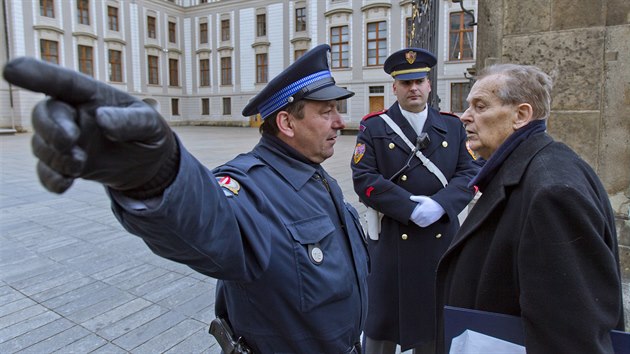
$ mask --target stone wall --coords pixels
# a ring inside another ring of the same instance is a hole
[[[594,168],[602,180],[610,196],[616,215],[624,290],[624,301],[626,313],[626,328],[630,329],[630,77],[630,0],[479,0],[477,17],[478,25],[476,70],[497,62],[510,62],[522,64],[537,65],[555,78],[552,112],[549,121],[549,131],[551,135],[569,145]]]

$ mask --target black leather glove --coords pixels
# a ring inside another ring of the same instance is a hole
[[[8,61],[3,72],[4,78],[14,85],[51,96],[35,105],[32,115],[34,134],[32,141],[33,154],[39,159],[37,170],[41,182],[50,192],[63,193],[68,189],[75,178],[82,178],[99,182],[136,199],[144,199],[160,195],[172,182],[176,176],[179,163],[179,149],[173,133],[165,120],[150,106],[130,95],[80,73],[28,57],[23,57]]]

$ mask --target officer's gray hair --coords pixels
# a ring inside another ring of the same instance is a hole
[[[527,103],[531,105],[533,109],[533,119],[539,119],[543,120],[548,118],[551,110],[551,93],[553,86],[553,82],[550,76],[536,66],[512,64],[495,64],[482,69],[480,73],[476,78],[477,80],[497,74],[502,81],[496,94],[503,104],[514,104]]]

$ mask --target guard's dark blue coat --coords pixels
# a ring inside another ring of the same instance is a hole
[[[139,211],[114,203],[115,214],[129,231],[141,237],[157,255],[188,265],[203,274],[223,280],[218,282],[217,307],[226,311],[237,335],[243,336],[256,353],[347,353],[359,338],[367,313],[367,294],[366,279],[368,271],[367,250],[356,210],[344,201],[338,184],[318,165],[303,162],[286,154],[290,149],[272,138],[264,136],[251,153],[241,155],[211,172],[182,147],[180,168],[176,180],[165,192],[161,204],[152,210]],[[320,248],[323,258],[310,256],[313,247]],[[232,182],[222,179],[223,184],[232,188],[221,188],[217,181],[228,175]]]
[[[418,158],[414,157],[409,168],[395,181],[387,180],[404,165],[410,153],[410,149],[396,133],[378,115],[363,120],[352,163],[354,188],[362,202],[384,214],[379,241],[368,240],[372,270],[369,280],[369,309],[365,332],[372,339],[393,341],[401,344],[403,350],[433,339],[435,310],[434,273],[439,259],[450,243],[459,225],[457,216],[473,197],[473,192],[466,186],[478,170],[465,146],[466,134],[458,118],[430,109],[423,131],[427,132],[430,138],[430,145],[422,151],[442,172],[450,183],[444,188],[439,180],[423,166]],[[422,229],[408,219],[417,203],[408,199],[412,195],[428,195],[444,208],[447,214],[435,223]],[[400,106],[396,103],[386,112],[399,126],[410,141],[415,142],[417,135],[400,111]],[[407,234],[407,240],[402,239],[403,234]]]

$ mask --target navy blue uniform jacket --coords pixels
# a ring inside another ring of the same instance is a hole
[[[606,191],[592,168],[565,145],[554,141],[546,134],[537,134],[524,141],[507,157],[485,189],[439,264],[437,276],[438,308],[448,305],[512,315],[522,317],[527,353],[613,353],[609,333],[613,329],[623,330],[623,313],[618,251],[614,215]],[[444,345],[440,340],[438,353],[442,354]]]
[[[185,264],[201,273],[218,279],[217,308],[226,313],[237,335],[242,336],[257,353],[347,353],[359,338],[366,317],[367,299],[366,279],[368,271],[367,250],[356,210],[344,201],[338,184],[320,165],[307,163],[286,154],[291,149],[264,135],[260,142],[250,153],[239,155],[233,160],[211,172],[199,162],[180,144],[181,154],[180,168],[175,181],[165,192],[160,204],[153,209],[135,210],[114,201],[113,208],[116,215],[126,229],[142,238],[155,254]],[[313,247],[321,251],[313,254]]]
[[[379,241],[368,240],[372,270],[368,280],[369,286],[369,309],[365,332],[370,338],[400,343],[404,351],[420,343],[433,341],[434,335],[435,307],[434,278],[438,260],[447,248],[459,226],[458,215],[473,197],[473,191],[466,186],[478,170],[466,148],[466,134],[462,124],[458,118],[430,108],[423,131],[427,132],[431,144],[421,151],[442,171],[448,181],[448,186],[444,189],[438,178],[425,168],[417,157],[412,158],[410,167],[394,181],[387,180],[402,168],[411,150],[379,115],[364,119],[351,164],[355,191],[364,204],[384,213]],[[408,199],[412,195],[427,195],[443,206],[446,213],[440,220],[425,228],[421,228],[408,219],[417,203]],[[415,142],[417,135],[400,111],[400,106],[396,103],[386,112],[399,126],[410,141]]]

